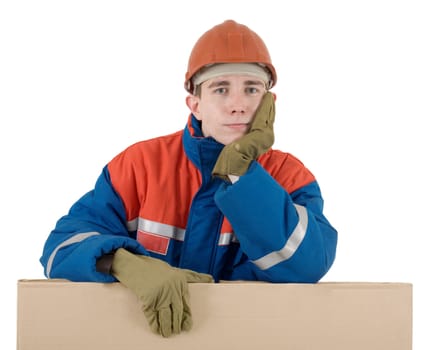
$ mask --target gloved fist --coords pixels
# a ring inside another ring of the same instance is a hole
[[[228,175],[235,175],[240,176],[245,174],[251,162],[267,151],[273,145],[274,139],[273,125],[275,117],[275,107],[273,93],[267,92],[264,96],[257,110],[250,128],[247,134],[240,139],[233,142],[225,146],[222,150],[215,164],[212,174],[228,181]]]
[[[165,262],[151,257],[133,254],[122,248],[115,252],[112,265],[112,273],[121,283],[134,292],[143,304],[143,310],[152,331],[165,337],[180,333],[182,330],[187,331],[191,329],[192,325],[192,317],[189,302],[188,282],[194,282],[211,283],[213,280],[212,276],[185,269],[174,268]]]

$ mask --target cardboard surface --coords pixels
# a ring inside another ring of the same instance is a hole
[[[169,338],[163,338],[152,333],[141,310],[141,302],[121,284],[77,283],[60,280],[19,280],[18,285],[17,350],[78,350],[95,349],[114,350],[125,349],[129,350],[144,349],[163,350],[167,349],[188,350],[286,349],[359,350],[412,350],[412,283],[329,283],[307,284],[277,284],[244,282],[211,284],[189,284],[194,326],[192,330]]]

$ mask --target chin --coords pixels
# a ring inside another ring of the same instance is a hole
[[[246,133],[239,133],[241,134],[234,135],[234,134],[230,136],[231,135],[227,135],[227,137],[215,138],[216,141],[224,145],[227,145],[242,138],[245,134]]]

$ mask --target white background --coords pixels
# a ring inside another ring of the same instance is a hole
[[[340,233],[336,262],[323,281],[369,281],[414,283],[414,349],[434,349],[433,324],[435,289],[433,285],[434,184],[435,50],[435,12],[429,1],[336,1],[176,1],[42,1],[1,1],[0,6],[0,51],[1,253],[1,289],[2,349],[15,349],[16,309],[16,281],[21,278],[44,278],[39,260],[44,242],[57,219],[67,211],[72,203],[92,187],[103,166],[115,155],[133,142],[183,129],[188,113],[183,85],[188,56],[195,41],[204,31],[228,18],[244,23],[260,34],[267,44],[278,73],[278,83],[274,91],[278,94],[275,147],[293,153],[311,169],[320,183],[325,201],[325,213]]]

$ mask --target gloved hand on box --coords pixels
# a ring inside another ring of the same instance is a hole
[[[112,263],[111,272],[121,283],[136,294],[143,304],[143,310],[152,331],[165,337],[185,331],[191,330],[192,324],[192,318],[189,301],[188,283],[198,282],[207,283],[213,282],[213,278],[210,275],[173,267],[161,260],[146,256],[133,254],[121,247],[115,252]]]

